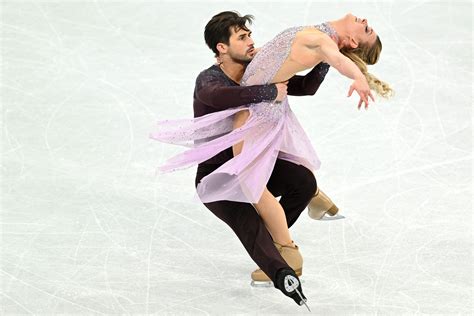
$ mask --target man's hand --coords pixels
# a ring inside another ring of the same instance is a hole
[[[288,81],[283,82],[277,83],[275,84],[278,92],[276,99],[274,101],[278,103],[282,102],[285,98],[287,95],[287,87]]]
[[[363,102],[364,104],[365,102],[365,109],[368,109],[369,100],[368,99],[369,97],[375,102],[374,98],[370,90],[370,88],[366,79],[364,75],[360,77],[356,78],[350,87],[348,94],[348,97],[350,97],[355,89],[358,94],[359,94],[360,98],[358,106],[359,110]]]

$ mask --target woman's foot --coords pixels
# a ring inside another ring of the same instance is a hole
[[[312,219],[319,220],[326,214],[329,214],[330,216],[334,216],[338,213],[339,209],[323,191],[319,190],[319,187],[318,187],[315,194],[311,200],[308,206],[308,214]]]

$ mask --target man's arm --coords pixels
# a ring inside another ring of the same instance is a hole
[[[288,95],[300,96],[307,95],[314,95],[319,88],[326,75],[328,71],[330,66],[326,63],[319,63],[308,73],[304,76],[296,75],[289,79],[288,86]]]
[[[265,101],[274,101],[278,94],[278,91],[275,84],[248,86],[229,86],[225,78],[217,74],[211,75],[201,75],[197,77],[195,97],[204,104],[219,110],[223,110],[243,105]]]

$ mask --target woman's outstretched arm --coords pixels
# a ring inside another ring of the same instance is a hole
[[[368,104],[368,96],[374,101],[374,99],[367,81],[365,77],[357,66],[347,57],[340,53],[339,48],[333,40],[326,36],[318,36],[318,47],[324,61],[338,70],[343,75],[354,80],[354,81],[349,90],[348,95],[349,97],[355,89],[361,99],[359,103],[359,108],[363,101],[367,108]]]

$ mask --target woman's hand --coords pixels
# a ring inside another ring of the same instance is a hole
[[[359,105],[358,103],[358,108],[359,110],[363,102],[365,103],[365,108],[368,109],[369,100],[368,99],[369,97],[375,102],[374,98],[370,90],[370,88],[366,79],[365,76],[361,76],[356,78],[350,87],[348,94],[348,97],[350,97],[355,89],[358,94],[359,94],[360,98]]]
[[[284,100],[287,95],[287,88],[288,80],[284,82],[280,82],[275,84],[277,89],[277,96],[274,101],[274,103],[280,103]]]

